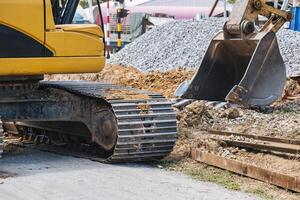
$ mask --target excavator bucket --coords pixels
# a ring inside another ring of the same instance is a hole
[[[286,72],[284,63],[280,53],[275,33],[271,32],[263,33],[258,33],[254,38],[248,39],[234,38],[228,39],[224,38],[223,32],[219,32],[212,41],[205,55],[199,68],[190,83],[187,83],[180,86],[177,94],[182,94],[181,98],[216,101],[222,101],[226,100],[230,102],[241,104],[248,106],[263,106],[268,105],[275,101],[282,93],[286,78]]]

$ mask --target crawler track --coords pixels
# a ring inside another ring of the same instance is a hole
[[[91,140],[85,136],[76,136],[79,142],[75,144],[68,140],[64,140],[62,145],[58,145],[52,137],[60,134],[60,138],[66,138],[72,135],[73,141],[75,136],[69,131],[62,130],[61,127],[54,128],[50,128],[41,123],[36,122],[16,123],[19,133],[24,136],[26,146],[36,143],[35,147],[44,150],[60,153],[68,154],[80,157],[85,157],[103,162],[115,163],[116,162],[129,162],[144,161],[160,159],[166,156],[171,152],[176,141],[177,136],[176,115],[172,107],[172,103],[159,94],[155,93],[140,91],[135,90],[129,87],[121,87],[108,84],[100,84],[85,82],[76,83],[72,82],[46,82],[43,87],[50,87],[60,89],[86,97],[104,99],[109,103],[116,118],[118,129],[118,137],[112,152],[102,152],[95,144],[87,142]]]
[[[111,102],[118,121],[118,140],[113,154],[108,160],[113,162],[145,160],[154,158],[155,159],[159,159],[169,154],[172,150],[177,137],[176,126],[176,116],[171,107],[171,103],[166,101],[157,101],[154,96],[153,101],[143,101],[137,102],[120,100],[122,101],[115,101]],[[142,105],[142,106],[146,105],[146,108],[138,108]]]

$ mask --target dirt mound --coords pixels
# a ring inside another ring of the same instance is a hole
[[[140,89],[148,90],[157,92],[161,93],[167,97],[173,97],[174,92],[180,83],[184,82],[186,80],[191,80],[195,72],[191,70],[181,69],[172,70],[165,72],[140,72],[137,68],[130,66],[126,67],[121,65],[107,65],[100,73],[84,74],[77,74],[55,75],[51,75],[45,76],[46,80],[82,80],[102,82],[108,82],[113,83],[118,85],[129,86]],[[291,79],[287,81],[285,89],[285,93],[282,97],[283,100],[285,100],[285,96],[295,96],[300,95],[300,84],[296,81]]]
[[[102,72],[98,73],[92,74],[54,75],[49,75],[45,78],[48,80],[84,80],[102,82],[110,82],[119,85],[126,86],[130,86],[135,88],[153,91],[161,93],[167,97],[173,97],[173,93],[181,82],[191,79],[194,73],[193,71],[181,69],[172,70],[164,73],[154,72],[143,73],[137,69],[133,67],[126,67],[119,65],[107,65]]]
[[[131,79],[125,80],[124,79],[117,82],[117,84],[129,86],[136,88],[148,90],[162,93],[163,94],[167,97],[172,97],[174,92],[180,83],[184,82],[183,81],[191,79],[193,73],[194,72],[181,69],[176,69],[178,70],[173,70],[166,72],[161,73],[157,72],[151,72],[143,74],[142,74],[138,77],[132,77]]]
[[[204,129],[210,127],[211,125],[211,120],[213,117],[210,113],[208,107],[206,106],[204,101],[196,101],[187,106],[182,110],[177,112],[177,118],[179,122],[179,126],[183,128],[196,128],[200,126],[200,127]]]
[[[293,139],[300,139],[300,134],[299,130],[300,118],[299,101],[294,101],[286,102],[286,106],[269,107],[269,110],[259,109],[248,109],[236,107],[227,108],[210,105],[208,102],[202,101],[196,101],[177,112],[178,116],[178,121],[179,131],[181,135],[189,137],[194,130],[201,131],[205,131],[209,129],[214,129],[238,132],[250,134],[269,136],[285,137]]]
[[[47,75],[44,79],[51,80],[84,80],[88,81],[107,82],[113,82],[111,83],[121,82],[135,78],[140,77],[142,74],[139,70],[133,67],[124,67],[120,65],[108,65],[104,67],[104,68],[100,73],[96,73],[78,74],[69,74],[51,75]]]
[[[289,80],[288,80],[286,84],[285,91],[290,95],[291,95],[295,96],[300,95],[300,84],[296,81],[291,79]]]

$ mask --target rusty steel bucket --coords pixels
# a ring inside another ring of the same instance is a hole
[[[275,33],[271,32],[263,33],[259,33],[254,37],[250,39],[243,39],[239,38],[229,39],[224,38],[223,32],[219,32],[212,41],[206,52],[201,64],[193,78],[190,82],[183,83],[178,89],[175,94],[181,96],[182,98],[215,101],[227,101],[250,106],[262,106],[269,105],[280,97],[283,91],[286,78],[286,70],[278,45]]]

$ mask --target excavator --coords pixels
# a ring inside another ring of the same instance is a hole
[[[44,81],[44,74],[89,73],[93,73],[101,71],[105,65],[105,46],[103,30],[97,24],[76,24],[72,23],[79,5],[86,3],[79,0],[0,0],[0,114],[4,127],[0,134],[0,153],[3,152],[4,143],[13,136],[21,138],[24,144],[34,144],[43,148],[51,146],[58,151],[77,151],[85,155],[89,155],[103,162],[131,162],[152,160],[163,158],[171,152],[177,137],[176,115],[171,102],[158,93],[136,90],[129,87],[122,87],[108,83],[102,83],[79,81]],[[95,1],[91,8],[93,16],[99,16],[101,9],[99,1]]]
[[[176,140],[176,115],[172,108],[172,103],[159,94],[137,90],[129,88],[100,83],[71,81],[67,82],[43,81],[43,74],[84,73],[101,71],[105,63],[104,52],[103,33],[97,25],[85,25],[71,24],[78,5],[78,0],[68,0],[65,6],[54,6],[53,1],[47,0],[20,0],[16,1],[2,0],[0,4],[0,38],[1,42],[0,69],[0,116],[5,125],[5,133],[21,135],[24,141],[32,141],[37,144],[45,144],[66,150],[75,149],[94,154],[106,162],[123,162],[152,160],[161,158],[169,154]],[[292,16],[283,6],[280,10],[271,5],[265,0],[239,0],[235,4],[231,13],[223,28],[212,40],[203,58],[198,70],[191,81],[181,85],[177,92],[183,98],[216,101],[226,101],[247,106],[263,106],[268,105],[275,101],[282,93],[286,78],[285,66],[277,44],[276,33]],[[263,25],[256,26],[259,16],[263,16],[267,19]]]

